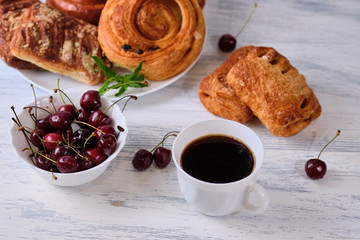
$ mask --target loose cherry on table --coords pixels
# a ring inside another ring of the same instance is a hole
[[[341,131],[339,129],[336,134],[322,149],[319,154],[317,158],[311,159],[308,160],[305,165],[305,171],[308,177],[314,180],[322,179],[325,175],[327,171],[327,166],[325,162],[321,160],[320,161],[320,156],[324,149],[339,135]]]
[[[173,131],[168,133],[163,137],[163,138],[161,142],[159,143],[150,151],[143,149],[138,150],[133,157],[132,162],[133,166],[138,170],[142,171],[145,170],[150,167],[153,161],[154,161],[156,165],[160,168],[164,168],[170,163],[171,159],[171,150],[159,146],[169,137],[172,136],[176,137],[178,132],[177,131]]]
[[[225,34],[221,36],[218,42],[218,46],[221,50],[225,52],[229,52],[235,49],[236,47],[237,41],[236,39],[241,33],[245,28],[252,16],[254,12],[257,7],[257,3],[255,3],[252,11],[247,19],[245,23],[239,32],[234,36],[230,34]]]

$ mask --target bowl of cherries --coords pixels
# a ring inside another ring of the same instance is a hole
[[[12,109],[14,113],[13,124],[10,129],[11,143],[19,157],[29,164],[42,178],[56,185],[65,186],[75,186],[87,183],[101,175],[124,147],[128,131],[125,117],[117,104],[112,103],[104,97],[100,96],[98,91],[90,90],[84,93],[74,89],[64,91],[57,89],[55,93],[35,98],[35,101],[28,104],[17,113],[13,106]]]

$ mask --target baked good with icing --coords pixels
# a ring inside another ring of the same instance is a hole
[[[20,24],[14,33],[11,43],[10,48],[13,55],[19,58],[32,63],[44,69],[65,75],[82,82],[93,85],[104,81],[105,77],[103,73],[98,67],[91,56],[97,56],[101,58],[106,62],[106,58],[103,58],[101,49],[97,39],[97,27],[86,22],[67,15],[40,2],[31,6],[22,16]]]
[[[2,0],[0,3],[0,56],[6,64],[12,67],[20,69],[35,69],[39,67],[31,63],[22,60],[17,58],[11,53],[10,48],[10,43],[13,36],[15,30],[18,26],[22,15],[30,6],[39,1],[35,0]]]
[[[69,15],[86,21],[92,24],[97,25],[100,17],[101,12],[106,2],[106,0],[46,0],[46,4],[55,8]]]
[[[313,91],[307,84],[304,76],[298,72],[298,70],[290,64],[289,60],[272,48],[264,47],[245,46],[237,50],[234,54],[238,54],[237,60],[232,62],[233,64],[225,76],[228,88],[232,89],[236,96],[236,99],[241,102],[240,109],[244,103],[252,112],[272,134],[276,136],[287,137],[294,135],[309,125],[312,121],[320,116],[321,112],[321,106]],[[228,102],[234,102],[232,97]],[[218,115],[226,117],[225,114]],[[242,52],[247,54],[240,54]]]
[[[198,57],[203,47],[205,36],[205,24],[203,14],[197,0],[108,0],[102,12],[99,23],[99,34],[98,39],[105,54],[110,61],[126,69],[133,70],[139,65],[141,60],[143,63],[142,72],[148,80],[164,80],[172,77],[186,70]]]

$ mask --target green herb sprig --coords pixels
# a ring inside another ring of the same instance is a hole
[[[112,89],[119,89],[115,96],[117,97],[121,95],[127,91],[128,87],[139,88],[148,87],[148,83],[145,79],[143,74],[139,74],[142,68],[142,62],[137,66],[133,72],[129,74],[121,75],[117,73],[111,68],[106,65],[101,58],[95,56],[92,57],[98,66],[104,73],[107,79],[105,81],[102,85],[99,90],[100,95],[104,94],[108,91]]]

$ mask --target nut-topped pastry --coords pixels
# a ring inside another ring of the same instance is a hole
[[[180,73],[187,69],[198,57],[203,47],[205,36],[205,24],[203,14],[199,4],[196,0],[108,0],[102,12],[99,23],[99,41],[104,52],[110,61],[126,69],[134,70],[141,60],[143,64],[142,72],[148,80],[162,80],[167,79]]]
[[[10,48],[10,43],[13,36],[15,30],[18,26],[22,15],[30,6],[39,1],[35,0],[2,0],[0,3],[0,56],[6,64],[12,67],[20,69],[35,69],[39,67],[31,63],[22,60],[17,58],[11,53]]]
[[[100,17],[101,12],[106,2],[106,0],[47,0],[46,3],[47,4],[69,15],[86,21],[95,25],[97,25]]]
[[[97,56],[104,59],[100,46],[97,40],[97,27],[84,21],[74,18],[63,13],[40,2],[33,5],[22,15],[21,22],[18,28],[14,33],[11,43],[11,51],[13,55],[19,58],[32,63],[40,67],[53,72],[64,74],[87,84],[96,84],[104,81],[105,77],[92,58],[92,56]]]
[[[319,117],[321,113],[321,106],[313,91],[307,84],[304,76],[298,72],[296,68],[291,65],[288,59],[272,48],[264,47],[245,46],[233,53],[229,58],[238,58],[231,61],[232,66],[223,69],[224,79],[226,79],[227,89],[231,89],[232,93],[227,99],[215,98],[208,102],[204,96],[205,90],[214,88],[210,87],[204,88],[204,81],[209,81],[208,78],[212,79],[218,75],[212,73],[210,76],[204,78],[199,88],[199,93],[200,99],[206,108],[218,115],[229,118],[224,109],[227,104],[238,104],[240,111],[243,111],[243,105],[246,105],[252,112],[273,135],[285,137],[294,135],[310,124],[310,122]],[[214,111],[214,107],[219,108],[218,103],[219,99],[224,102],[228,102],[220,107],[221,111]],[[210,92],[206,95],[213,96],[219,95],[219,92],[215,87],[216,92]],[[243,114],[248,115],[246,107]]]

